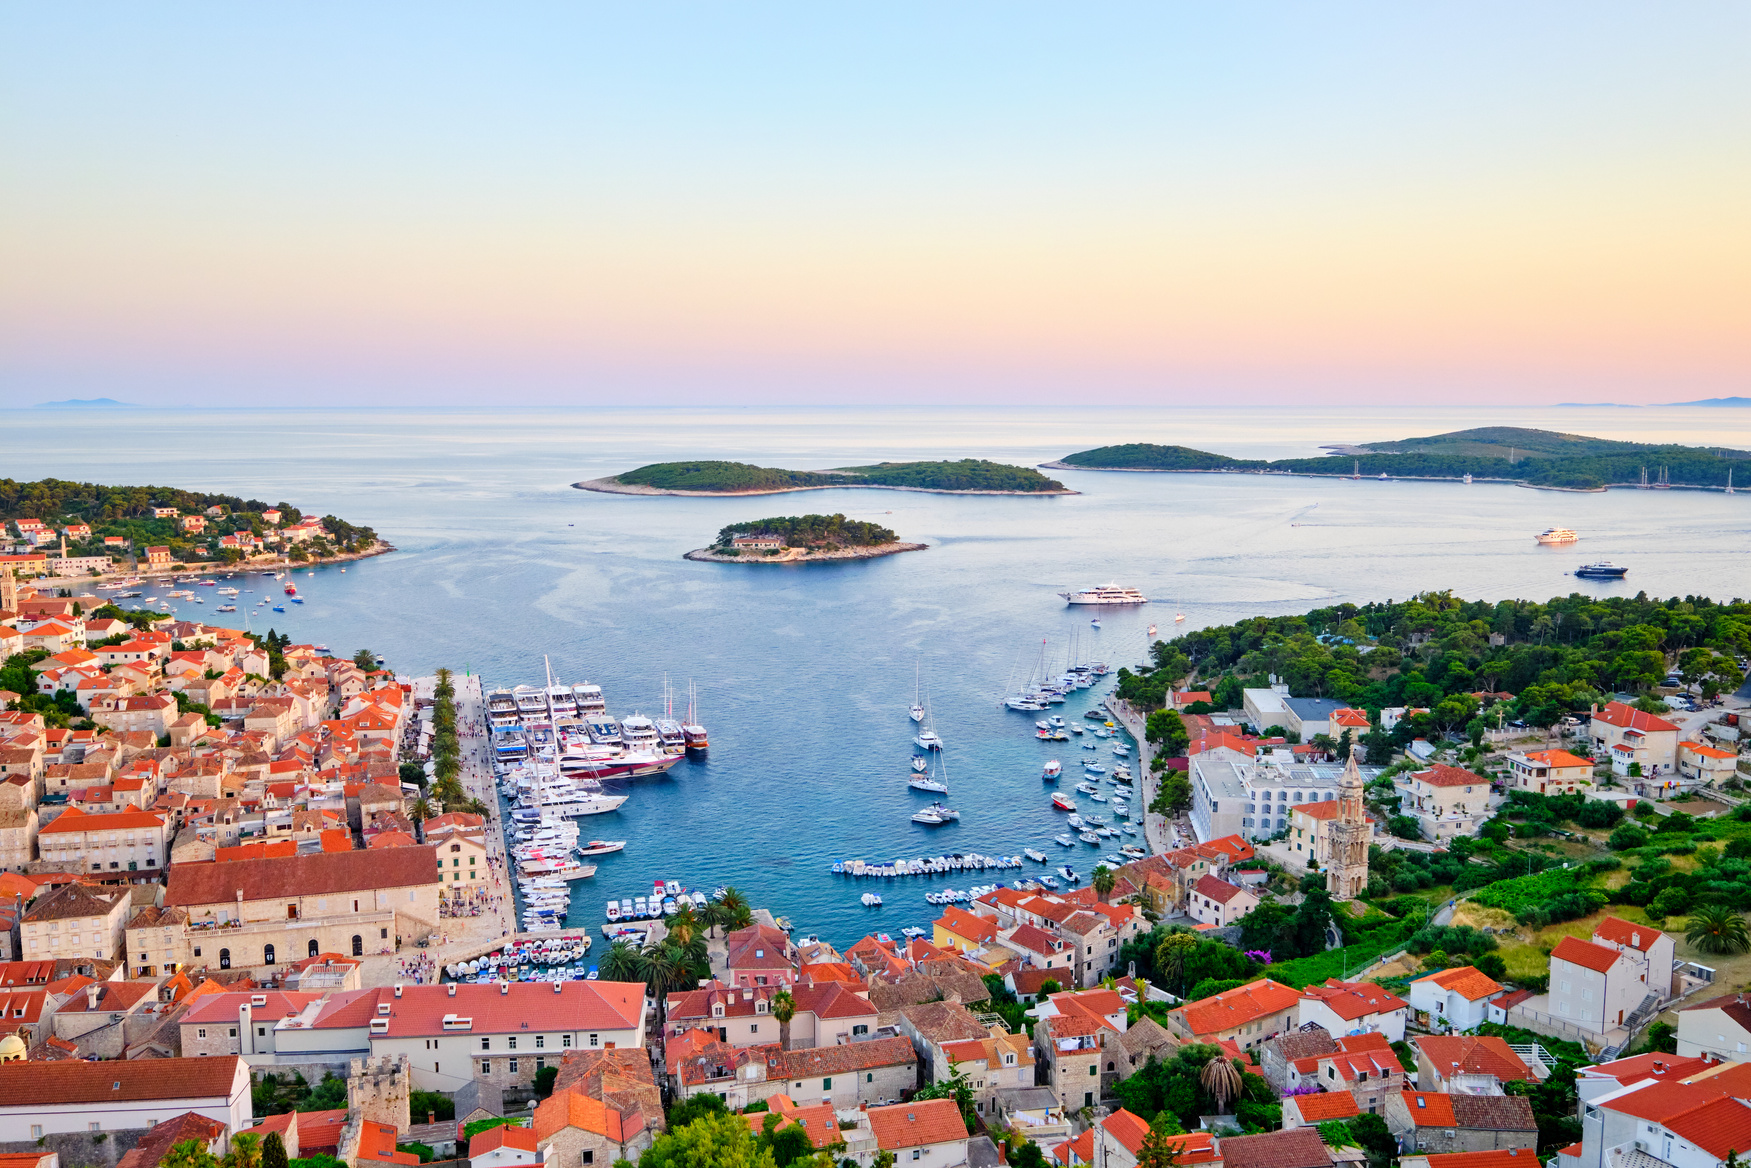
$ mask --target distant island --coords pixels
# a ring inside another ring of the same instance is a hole
[[[572,484],[579,489],[615,493],[661,495],[750,495],[839,488],[868,488],[962,494],[1056,495],[1077,493],[1034,469],[983,460],[967,459],[955,461],[900,462],[817,471],[794,471],[726,461],[694,461],[651,464],[619,475]]]
[[[30,575],[95,576],[115,571],[156,571],[191,565],[199,568],[264,560],[311,564],[357,559],[394,550],[369,527],[355,525],[332,515],[307,515],[287,502],[270,505],[260,500],[159,486],[114,486],[50,479],[24,482],[0,478],[0,545],[39,562],[13,560],[12,570]]]
[[[1719,398],[1703,399],[1693,401],[1670,403],[1675,406],[1698,407],[1751,407],[1751,397],[1737,396]]]
[[[133,403],[128,403],[105,397],[93,399],[68,399],[50,402],[37,403],[31,408],[40,409],[133,409],[142,408]]]
[[[876,524],[848,519],[842,514],[827,515],[811,514],[792,517],[776,517],[731,524],[721,529],[713,546],[688,552],[685,557],[692,560],[743,563],[789,563],[872,558],[927,548],[926,544],[899,542],[895,531]]]
[[[1318,457],[1269,460],[1241,459],[1181,446],[1129,444],[1086,450],[1043,465],[1048,468],[1168,472],[1219,472],[1433,479],[1498,481],[1539,488],[1593,491],[1614,487],[1663,485],[1724,490],[1735,473],[1734,487],[1751,487],[1751,452],[1732,449],[1634,443],[1549,431],[1510,427],[1485,427],[1396,441],[1325,447],[1333,453]]]

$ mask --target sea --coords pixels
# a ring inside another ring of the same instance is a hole
[[[1164,635],[1243,619],[1448,590],[1462,597],[1547,599],[1560,594],[1747,596],[1751,494],[1687,491],[1555,492],[1504,485],[1237,475],[1048,471],[1079,494],[1055,497],[971,496],[852,489],[740,498],[635,497],[574,490],[573,483],[656,462],[701,457],[809,470],[907,459],[977,457],[1032,465],[1090,447],[1136,441],[1180,444],[1241,457],[1313,456],[1322,445],[1402,438],[1483,425],[1519,425],[1626,439],[1751,448],[1751,410],[1723,408],[1096,408],[1067,403],[1056,408],[968,409],[570,409],[5,411],[0,418],[5,475],[171,486],[238,494],[372,526],[398,550],[376,558],[296,574],[307,603],[280,615],[244,602],[250,625],[347,654],[368,647],[409,677],[447,666],[498,687],[556,679],[601,684],[613,713],[683,711],[691,686],[711,747],[661,778],[633,781],[621,810],[584,821],[586,836],[629,841],[574,891],[569,925],[596,930],[606,902],[643,893],[659,878],[710,891],[723,884],[837,946],[936,918],[925,891],[1012,879],[1010,874],[860,881],[831,873],[834,862],[971,852],[1012,855],[1032,846],[1084,873],[1119,841],[1063,849],[1042,764],[1060,758],[1069,791],[1091,757],[1111,768],[1111,748],[1036,741],[1033,715],[1004,710],[1000,699],[1041,661],[1133,665],[1144,658],[1151,623]],[[836,512],[885,525],[929,550],[841,564],[750,566],[684,561],[727,523],[777,515]],[[930,798],[908,789],[915,684],[931,704],[956,823],[927,829],[909,819]],[[1091,614],[1058,594],[1112,582],[1140,588],[1151,604]],[[1630,569],[1621,581],[1576,580],[1575,567],[1604,558]],[[1072,721],[1110,690],[1111,680],[1055,709]],[[1539,547],[1532,537],[1551,525],[1577,529],[1576,545]]]

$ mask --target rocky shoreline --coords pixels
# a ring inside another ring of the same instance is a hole
[[[869,483],[851,483],[814,486],[802,486],[731,491],[699,491],[659,488],[623,483],[612,477],[571,483],[574,489],[627,495],[710,497],[736,497],[780,494],[807,491],[850,489],[869,489],[959,495],[1016,496],[1020,497],[1074,495],[1082,493],[1069,489],[1037,491],[967,490],[916,487]]]
[[[274,560],[241,560],[232,564],[215,561],[180,562],[169,568],[152,568],[142,564],[132,571],[121,570],[97,577],[56,577],[96,586],[107,581],[137,577],[144,579],[195,573],[210,575],[238,572],[289,571],[348,563],[398,551],[394,545],[380,540],[364,551],[302,561]]]
[[[786,564],[815,563],[870,559],[907,552],[927,549],[930,545],[919,543],[895,542],[887,544],[837,549],[825,552],[811,552],[806,549],[790,548],[773,557],[760,554],[746,555],[720,555],[707,548],[696,549],[686,553],[683,558],[694,561],[739,564]]]

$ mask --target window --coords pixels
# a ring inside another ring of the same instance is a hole
[[[509,1070],[511,1074],[518,1074],[519,1060],[515,1059],[509,1059]]]
[[[101,1129],[101,1122],[93,1121],[88,1123],[88,1132],[99,1132]]]
[[[380,939],[388,940],[388,930],[386,926],[380,930]]]
[[[201,947],[197,946],[193,948],[193,957],[200,957],[202,953]]]
[[[275,964],[275,948],[271,943],[264,946],[263,955],[263,962],[266,966]]]
[[[593,1048],[598,1046],[598,1034],[592,1033],[589,1037],[589,1046]]]
[[[308,956],[313,957],[317,956],[319,952],[319,945],[317,940],[313,938],[308,943]]]
[[[517,1049],[517,1039],[515,1035],[508,1038],[508,1049],[514,1050]]]
[[[1099,1071],[1098,1064],[1089,1064],[1089,1074],[1092,1076],[1097,1075]]]
[[[30,1132],[31,1138],[39,1140],[43,1138],[43,1125],[31,1125]]]
[[[538,1050],[544,1048],[545,1036],[541,1035],[537,1035],[535,1038],[535,1045]]]
[[[266,1027],[257,1027],[257,1037],[265,1037],[266,1033]]]
[[[230,953],[228,948],[221,948],[219,955],[220,969],[229,969],[231,966],[231,960]]]
[[[542,1057],[538,1057],[535,1061],[535,1068],[538,1073],[545,1069],[545,1059]]]
[[[912,1159],[916,1161],[920,1159],[920,1149],[915,1148],[912,1152]]]
[[[481,1050],[490,1050],[490,1037],[481,1037]]]
[[[866,1073],[866,1083],[873,1083],[873,1073]]]
[[[490,1075],[491,1071],[491,1065],[490,1060],[481,1060],[480,1067],[480,1071],[482,1075]]]
[[[570,1048],[572,1045],[572,1035],[568,1034],[564,1034],[561,1039],[563,1048]]]
[[[198,1028],[197,1033],[197,1037],[205,1039],[207,1035],[205,1028]]]
[[[831,1077],[824,1077],[822,1080],[822,1091],[831,1090],[832,1081]]]

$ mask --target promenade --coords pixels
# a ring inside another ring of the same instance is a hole
[[[1174,830],[1167,818],[1148,810],[1158,793],[1159,778],[1150,768],[1155,753],[1144,737],[1144,716],[1127,702],[1113,695],[1103,705],[1114,718],[1134,739],[1137,747],[1138,788],[1143,809],[1144,836],[1151,854],[1162,854],[1172,849]]]

